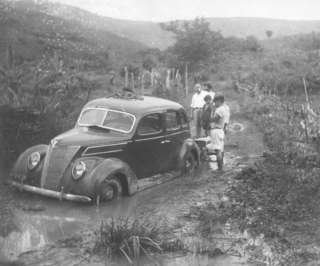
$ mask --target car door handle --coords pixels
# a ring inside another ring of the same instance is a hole
[[[164,140],[160,142],[162,143],[160,144],[171,143],[171,141],[169,140]]]

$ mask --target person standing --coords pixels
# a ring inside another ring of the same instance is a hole
[[[213,100],[209,94],[204,97],[205,105],[203,106],[201,122],[202,122],[202,128],[204,129],[206,138],[207,137],[210,136],[210,124],[211,116],[214,107],[212,102]]]
[[[212,102],[213,102],[215,96],[215,92],[213,91],[213,87],[211,83],[210,82],[206,82],[204,85],[204,89],[207,93],[207,94],[211,96]]]
[[[225,135],[230,119],[230,111],[229,107],[225,104],[223,95],[216,95],[214,99],[215,109],[212,113],[210,127],[210,137],[211,141],[208,148],[210,150],[215,152],[217,159],[218,170],[223,171],[224,147],[224,143]]]
[[[196,84],[194,88],[195,92],[192,98],[191,105],[191,118],[194,122],[195,128],[195,137],[201,137],[201,121],[202,109],[205,103],[204,98],[207,94],[203,91],[201,86],[200,84]]]

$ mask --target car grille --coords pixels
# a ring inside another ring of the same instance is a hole
[[[61,178],[62,178],[65,171],[80,147],[78,146],[56,146],[52,147],[50,144],[45,160],[41,180],[41,187],[48,189],[55,190],[59,190],[59,186]]]

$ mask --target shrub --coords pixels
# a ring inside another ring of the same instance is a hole
[[[260,44],[258,40],[255,36],[248,36],[246,39],[245,48],[250,51],[255,52],[261,51],[262,50],[262,46]]]
[[[160,233],[161,232],[160,227],[157,226],[148,222],[140,222],[137,220],[133,220],[121,218],[116,220],[114,219],[108,222],[102,222],[99,229],[96,233],[96,241],[94,249],[94,252],[105,255],[109,257],[118,256],[122,256],[126,258],[129,263],[132,263],[134,259],[138,259],[142,254],[147,255],[151,252],[162,252],[161,243],[159,239]]]

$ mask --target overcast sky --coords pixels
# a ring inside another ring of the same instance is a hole
[[[288,19],[305,20],[320,19],[320,0],[51,0],[80,7],[87,10],[103,15],[111,17],[136,20],[143,20],[162,21],[178,19],[191,19],[198,16],[211,17],[262,17]]]

